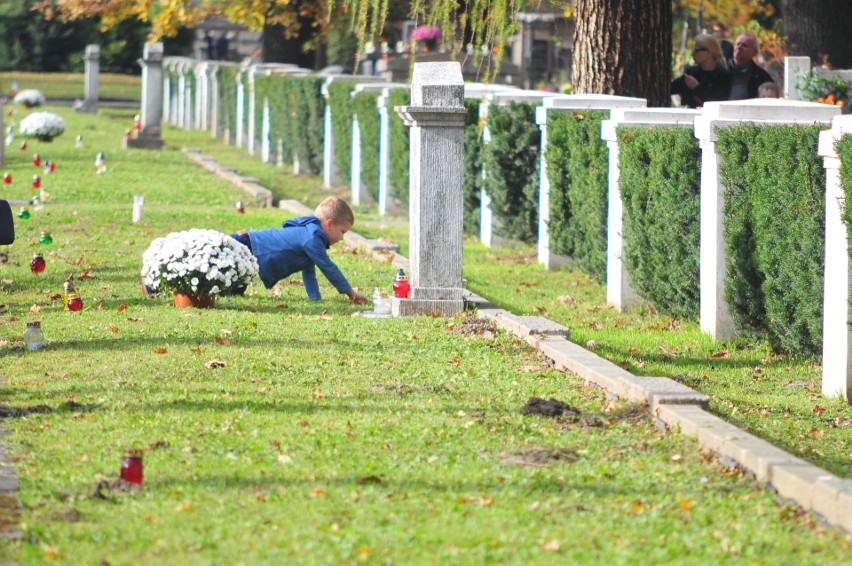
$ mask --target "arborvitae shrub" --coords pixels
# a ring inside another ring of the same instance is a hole
[[[601,138],[601,120],[608,118],[608,113],[599,111],[549,112],[547,125],[548,139],[547,160],[550,185],[550,216],[549,231],[551,252],[571,256],[577,266],[598,281],[604,281],[606,276],[606,240],[608,172],[608,152],[605,143]]]
[[[632,287],[660,311],[687,318],[697,317],[700,303],[699,269],[700,172],[701,150],[692,128],[680,127],[618,128],[619,164],[619,188],[623,204],[624,260]]]
[[[482,177],[482,126],[479,119],[480,100],[465,100],[465,109],[466,115],[465,132],[464,180],[463,185],[464,195],[463,199],[464,207],[464,232],[469,235],[478,235],[480,226]]]
[[[380,123],[376,102],[380,93],[376,91],[366,91],[356,94],[352,101],[353,111],[358,118],[361,140],[361,182],[368,195],[374,200],[378,200],[379,148]]]
[[[842,217],[847,229],[847,237],[849,242],[852,242],[852,207],[848,205],[852,202],[852,135],[845,135],[836,143],[835,148],[841,163],[839,174],[841,187],[845,197],[845,201],[842,210]],[[852,246],[849,246],[850,258],[852,258]]]
[[[233,143],[236,130],[236,77],[239,72],[237,68],[229,67],[220,67],[218,73],[218,78],[217,82],[218,88],[220,111],[220,128],[222,133],[227,129],[229,130],[231,142]]]
[[[482,146],[482,161],[485,172],[484,189],[491,199],[491,206],[495,219],[494,234],[534,244],[537,238],[538,222],[538,194],[540,131],[534,120],[534,107],[529,104],[513,102],[504,107],[493,105],[489,108],[488,123],[490,141]]]
[[[404,203],[408,203],[409,191],[409,128],[405,125],[403,120],[393,109],[398,106],[406,106],[410,104],[410,89],[398,88],[390,91],[388,103],[390,119],[390,142],[389,169],[390,195]]]
[[[822,341],[822,300],[823,292],[825,175],[816,149],[820,126],[770,126],[743,125],[719,129],[717,147],[722,158],[720,170],[724,187],[724,234],[727,262],[724,294],[738,331],[766,337],[774,349],[809,355],[820,354]]]
[[[349,80],[335,81],[330,84],[328,89],[329,93],[327,104],[331,107],[332,119],[332,131],[336,169],[338,175],[343,182],[348,185],[351,178],[351,154],[352,120],[353,111],[351,93],[357,83]]]

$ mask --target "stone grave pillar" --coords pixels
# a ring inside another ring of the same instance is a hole
[[[131,147],[149,149],[160,149],[163,144],[161,137],[161,123],[163,116],[163,74],[162,70],[163,52],[163,43],[158,42],[154,43],[147,43],[144,48],[143,57],[140,62],[142,66],[142,97],[141,120],[142,126],[136,138],[124,138],[124,147]]]
[[[617,108],[612,110],[610,119],[602,122],[602,137],[607,143],[609,151],[608,202],[607,229],[607,303],[613,306],[621,313],[639,304],[641,299],[631,286],[623,259],[624,255],[623,218],[623,202],[621,197],[619,184],[620,172],[617,128],[624,126],[631,127],[692,127],[695,116],[701,113],[696,110],[660,108],[640,109]]]
[[[841,164],[834,147],[835,142],[843,136],[852,136],[852,116],[838,116],[833,119],[832,129],[820,133],[819,146],[819,155],[824,158],[826,174],[825,225],[825,258],[823,312],[822,392],[826,397],[842,397],[848,401],[852,399],[852,334],[850,330],[850,295],[852,276],[850,272],[849,245],[846,227],[842,219],[843,209],[846,204],[845,196],[841,187],[839,171]]]
[[[99,45],[87,45],[84,57],[85,73],[84,101],[79,105],[74,108],[79,112],[90,113],[96,113],[98,109],[99,87],[99,63],[100,49]]]
[[[706,103],[701,114],[695,118],[695,135],[700,141],[702,152],[701,172],[700,269],[700,328],[715,340],[727,340],[734,337],[733,322],[728,305],[724,297],[724,284],[726,276],[726,255],[723,231],[724,188],[720,176],[721,157],[716,149],[717,129],[743,123],[773,125],[811,125],[815,123],[829,124],[830,119],[841,111],[838,107],[822,104],[779,99],[752,99],[739,101]]]
[[[390,171],[390,117],[388,103],[391,88],[384,88],[377,99],[376,103],[379,114],[380,127],[379,142],[379,168],[378,191],[378,214],[383,216],[387,214],[387,205],[390,187],[389,183]]]
[[[250,66],[245,71],[247,78],[247,114],[246,119],[247,123],[246,134],[246,144],[247,152],[250,156],[255,154],[256,136],[256,74],[257,70],[254,66]]]
[[[220,135],[220,122],[219,81],[219,67],[215,64],[210,64],[210,124],[211,137],[215,139]]]
[[[170,68],[170,66],[165,59],[161,65],[163,76],[162,96],[163,106],[163,121],[171,124],[171,103],[172,89],[170,72],[164,72]],[[143,74],[144,72],[144,65],[143,67]]]
[[[244,131],[245,109],[245,86],[243,82],[243,77],[244,73],[242,70],[235,75],[236,87],[235,132],[235,146],[242,147],[244,143]]]
[[[271,141],[270,137],[271,133],[270,110],[268,97],[264,97],[262,107],[261,134],[261,161],[268,164],[270,161],[271,149],[270,145]]]
[[[195,121],[196,128],[204,130],[209,129],[209,64],[206,62],[201,62],[195,66],[196,88],[196,123]]]
[[[811,62],[810,57],[804,56],[800,56],[792,57],[788,56],[784,58],[784,72],[783,95],[786,98],[801,100],[802,94],[798,86],[804,75],[811,71]]]
[[[462,292],[464,138],[465,113],[464,104],[464,85],[460,64],[456,62],[415,63],[411,86],[411,105],[395,108],[410,129],[410,276],[411,292],[408,299],[392,298],[392,312],[394,316],[421,314],[440,314],[450,316],[462,311],[464,307]]]

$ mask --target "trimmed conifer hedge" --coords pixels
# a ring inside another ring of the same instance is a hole
[[[767,338],[774,349],[807,355],[817,355],[821,352],[823,295],[825,174],[817,151],[818,134],[822,126],[762,126],[746,124],[718,129],[717,147],[721,156],[720,171],[724,188],[724,238],[727,257],[724,293],[735,325],[740,332]]]
[[[535,122],[535,107],[526,103],[513,102],[506,106],[490,105],[487,120],[491,140],[482,146],[482,165],[486,175],[482,181],[485,190],[491,199],[491,206],[495,219],[494,234],[529,243],[537,241],[538,221],[538,202],[540,131]]]
[[[327,102],[331,109],[332,117],[332,132],[334,147],[334,155],[337,173],[341,180],[348,185],[351,180],[351,154],[352,122],[353,110],[351,93],[357,82],[350,80],[333,81],[328,88],[329,96]]]
[[[479,118],[479,112],[481,101],[477,99],[465,99],[466,122],[465,129],[465,143],[463,193],[464,212],[463,210],[464,233],[471,235],[478,235],[480,230],[482,177],[482,146],[482,132],[483,126]]]
[[[605,143],[601,138],[601,121],[608,118],[608,112],[598,111],[577,112],[549,112],[547,125],[548,139],[547,161],[550,186],[550,216],[549,231],[551,252],[572,257],[576,265],[594,279],[603,282],[606,276],[606,237],[608,178],[608,151]]]
[[[697,318],[700,305],[699,262],[700,180],[701,149],[691,127],[624,127],[617,130],[619,153],[619,188],[623,204],[624,261],[632,287],[659,311],[686,318]]]
[[[399,88],[390,90],[388,102],[390,119],[389,134],[390,139],[389,172],[390,195],[404,203],[409,203],[409,150],[410,142],[408,129],[403,120],[393,109],[398,106],[406,106],[410,104],[410,90],[405,88]]]
[[[230,139],[233,141],[236,129],[236,77],[238,72],[238,68],[228,67],[220,67],[218,71],[217,83],[219,106],[219,115],[220,119],[219,126],[222,134],[227,129],[230,133]]]
[[[378,201],[379,149],[380,125],[378,110],[376,104],[380,91],[362,91],[355,95],[352,100],[353,113],[357,115],[361,139],[361,182],[367,193],[374,201]]]

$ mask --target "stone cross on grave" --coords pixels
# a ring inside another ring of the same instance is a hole
[[[408,299],[392,299],[392,312],[394,316],[429,314],[453,315],[465,309],[462,294],[464,128],[465,124],[464,85],[460,64],[456,62],[415,63],[411,85],[411,105],[394,108],[410,129],[410,184],[409,188],[410,218],[410,277],[411,291]]]

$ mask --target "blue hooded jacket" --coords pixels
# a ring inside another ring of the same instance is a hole
[[[315,266],[319,268],[332,285],[342,294],[348,293],[352,288],[340,270],[331,260],[326,251],[329,247],[328,239],[321,227],[320,220],[312,215],[289,219],[283,223],[281,228],[273,228],[248,232],[252,253],[258,260],[260,277],[266,288],[270,289],[279,281],[300,270],[308,297],[312,300],[320,300],[321,296],[316,276]]]

